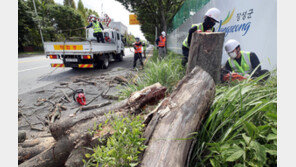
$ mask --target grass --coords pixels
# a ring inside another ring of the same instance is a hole
[[[135,80],[136,84],[131,84],[127,85],[124,89],[120,90],[120,98],[123,99],[127,98],[131,95],[130,94],[134,92],[142,89],[155,83],[159,82],[159,83],[167,88],[168,93],[172,92],[172,91],[174,87],[180,79],[182,79],[185,74],[185,70],[181,64],[181,55],[173,53],[174,52],[168,52],[166,57],[162,60],[161,61],[158,57],[157,49],[153,51],[153,56],[151,57],[150,58],[145,66],[143,71],[139,72],[138,76]]]
[[[216,167],[223,166],[276,166],[277,131],[277,88],[276,75],[272,75],[264,84],[261,80],[263,76],[254,80],[248,80],[232,85],[223,85],[217,86],[215,99],[207,116],[196,137],[196,144],[192,155],[191,156],[191,167],[205,166],[212,166]]]
[[[239,82],[233,82],[229,84],[216,85],[216,95],[212,105],[202,124],[200,129],[195,136],[196,142],[191,155],[190,164],[188,164],[192,167],[209,166],[220,167],[237,166],[235,167],[250,166],[277,166],[277,83],[276,72],[273,72],[270,78],[266,81],[261,80],[266,76],[262,76],[255,79],[250,79]],[[172,52],[168,52],[167,57],[163,60],[158,59],[157,50],[154,50],[153,56],[150,58],[143,71],[139,72],[138,76],[136,80],[136,84],[130,84],[120,91],[120,97],[123,99],[129,97],[131,93],[142,89],[157,82],[168,88],[167,93],[171,93],[179,80],[185,75],[185,70],[181,64],[181,56]],[[134,154],[135,159],[126,161],[126,165],[137,165],[138,161],[137,154]],[[121,162],[121,154],[130,157],[123,152],[114,154]],[[109,157],[109,153],[103,153],[99,151],[103,156]],[[114,140],[125,137],[119,134]],[[138,128],[142,125],[138,122],[134,128]],[[114,147],[121,144],[115,142]],[[103,146],[100,150],[106,149],[109,150]],[[106,162],[112,162],[107,158]],[[90,157],[95,157],[96,153]],[[134,127],[127,125],[132,129]]]

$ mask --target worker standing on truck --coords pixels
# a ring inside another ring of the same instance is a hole
[[[157,46],[158,50],[159,54],[158,54],[161,59],[163,59],[166,55],[166,33],[163,31],[162,30],[161,36],[160,36],[156,39],[156,43],[158,47]]]
[[[91,15],[92,19],[92,21],[86,28],[85,26],[85,30],[87,28],[93,27],[94,31],[94,32],[93,36],[97,38],[97,42],[100,43],[100,42],[105,43],[104,40],[102,30],[104,30],[103,26],[102,25],[98,20],[97,22],[97,17],[95,15]]]
[[[139,38],[137,37],[135,38],[136,42],[134,43],[133,44],[135,51],[134,55],[133,70],[136,66],[136,63],[139,58],[140,63],[143,69],[142,54],[142,43],[141,43]]]
[[[143,56],[146,60],[146,45],[144,41],[143,44]]]
[[[215,30],[214,26],[215,24],[215,23],[219,22],[220,10],[216,8],[210,8],[205,14],[203,23],[193,24],[191,28],[188,33],[187,37],[185,39],[182,44],[182,51],[183,55],[182,64],[184,67],[188,61],[189,50],[192,36],[193,33],[197,31],[200,32],[214,32]]]
[[[229,56],[229,58],[224,67],[226,71],[238,73],[243,76],[247,77],[256,69],[252,77],[257,77],[270,72],[267,70],[262,70],[261,67],[260,62],[257,56],[254,52],[241,51],[240,43],[233,39],[229,39],[225,44],[225,49]]]

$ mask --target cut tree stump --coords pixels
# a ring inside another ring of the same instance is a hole
[[[214,81],[210,75],[199,67],[197,66],[186,76],[181,80],[173,93],[162,101],[154,111],[148,116],[149,122],[143,136],[146,140],[147,147],[142,156],[141,167],[185,167],[187,159],[193,139],[188,139],[192,133],[197,131],[215,96],[215,85]]]
[[[220,82],[220,73],[222,56],[222,52],[225,34],[224,32],[217,32],[209,33],[203,32],[199,33],[197,32],[192,34],[192,38],[190,48],[188,60],[188,64],[186,72],[186,74],[190,73],[195,66],[197,65],[210,74],[213,78],[216,84]]]

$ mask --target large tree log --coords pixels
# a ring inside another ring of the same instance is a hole
[[[50,130],[53,137],[57,140],[68,133],[68,129],[72,128],[73,127],[77,124],[79,124],[85,122],[94,118],[99,117],[110,112],[110,111],[127,113],[130,112],[139,112],[140,109],[147,104],[153,104],[161,99],[164,98],[165,94],[166,88],[162,86],[158,83],[157,83],[147,87],[140,91],[138,91],[132,94],[130,98],[114,104],[109,106],[107,106],[96,111],[84,113],[77,116],[73,118],[72,117],[68,119],[50,125]],[[92,122],[94,121],[89,121]]]
[[[88,131],[88,130],[93,128],[95,122],[98,126],[98,124],[103,123],[108,119],[114,116],[123,116],[130,112],[138,111],[146,104],[150,104],[151,101],[155,102],[155,101],[160,99],[164,97],[165,92],[166,88],[157,83],[133,95],[128,99],[110,106],[107,106],[96,111],[91,112],[81,113],[75,117],[72,117],[65,120],[60,121],[50,125],[50,131],[52,135],[57,142],[50,148],[44,151],[38,155],[21,164],[20,167],[30,166],[37,167],[49,167],[64,166],[67,160],[67,166],[76,165],[82,163],[73,159],[78,158],[83,156],[83,147],[88,145],[91,141],[92,137]],[[104,115],[111,111],[113,111],[113,115]],[[78,151],[82,151],[81,153]]]
[[[144,136],[147,140],[146,143],[149,146],[145,150],[141,164],[142,167],[184,167],[185,165],[192,141],[192,139],[182,140],[179,139],[189,138],[190,134],[197,131],[201,123],[211,104],[215,94],[215,84],[211,76],[206,72],[197,66],[194,70],[180,81],[175,91],[171,95],[171,96],[163,100],[153,113],[153,116],[145,131]]]
[[[188,64],[186,72],[186,74],[190,73],[195,66],[197,65],[210,74],[213,78],[216,84],[220,82],[220,72],[221,68],[222,52],[223,46],[225,33],[218,32],[216,33],[197,33],[197,32],[192,34],[192,38],[191,42],[189,55],[188,60]]]
[[[39,154],[32,158],[19,165],[19,167],[59,167],[63,166],[72,150],[73,150],[77,141],[85,140],[86,141],[90,141],[91,137],[90,138],[89,134],[83,135],[78,134],[74,134],[70,136],[65,136],[61,139],[55,144],[53,146]]]
[[[98,140],[98,137],[94,137],[90,142],[86,143],[80,142],[82,143],[78,143],[72,151],[67,160],[65,164],[65,167],[81,167],[83,166],[83,162],[82,159],[85,159],[85,154],[87,153],[91,154],[93,152],[86,148],[93,148],[99,145],[106,145],[107,140],[103,140],[105,141],[102,143]],[[106,139],[110,137],[111,135],[109,132],[102,137],[100,138]]]
[[[54,140],[52,137],[47,137],[49,138],[37,139],[24,142],[26,143],[19,144],[18,153],[18,162],[19,164],[22,163],[27,160],[39,154],[49,148],[53,145],[55,141]]]

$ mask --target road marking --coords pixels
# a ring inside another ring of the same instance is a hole
[[[51,67],[47,65],[48,66],[42,66],[29,69],[21,70],[17,72],[23,72],[37,69],[48,67]]]
[[[46,58],[40,58],[38,59],[30,60],[22,61],[17,62],[19,63],[24,63],[33,62],[37,61],[46,60]]]

